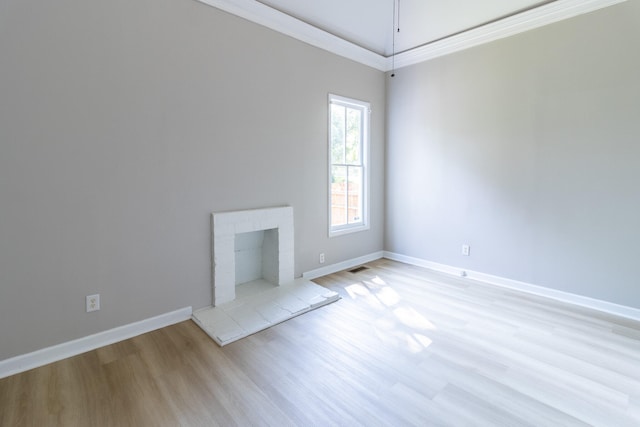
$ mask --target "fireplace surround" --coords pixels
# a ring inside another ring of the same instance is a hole
[[[213,307],[232,301],[236,298],[237,287],[259,280],[278,286],[294,280],[294,242],[293,209],[289,206],[216,213],[212,213],[212,231]]]
[[[229,212],[213,213],[211,217],[212,287],[211,306],[194,311],[192,318],[214,341],[223,346],[307,312],[339,300],[338,293],[302,278],[294,279],[294,237],[293,210],[290,206]]]

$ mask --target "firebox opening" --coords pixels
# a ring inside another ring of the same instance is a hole
[[[264,280],[277,285],[278,283],[278,229],[269,229],[243,233],[237,233],[235,236],[235,286],[258,280]]]

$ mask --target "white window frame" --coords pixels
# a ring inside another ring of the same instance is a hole
[[[371,108],[369,102],[362,101],[333,94],[329,94],[328,99],[328,116],[327,120],[328,126],[327,144],[328,150],[328,181],[327,185],[328,191],[328,227],[329,237],[333,237],[362,231],[370,229],[369,220],[369,187],[370,180],[369,167],[370,135],[370,120]],[[332,195],[331,191],[332,179],[332,154],[331,147],[332,143],[331,132],[331,104],[337,104],[353,108],[361,109],[363,113],[362,133],[361,162],[363,180],[362,187],[362,220],[357,223],[332,226]]]

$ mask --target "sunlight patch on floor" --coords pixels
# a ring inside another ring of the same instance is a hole
[[[383,343],[399,348],[403,348],[412,353],[419,353],[428,347],[433,343],[432,339],[425,335],[425,331],[434,331],[438,328],[426,317],[403,301],[401,297],[393,287],[378,276],[374,278],[355,283],[345,287],[347,294],[353,299],[363,299],[371,306],[387,314],[375,321],[374,328],[375,334]]]
[[[396,317],[405,325],[410,328],[420,330],[436,330],[435,325],[422,315],[414,309],[410,307],[399,307],[394,310],[393,311]]]
[[[385,305],[388,307],[396,306],[400,301],[400,297],[395,290],[388,286],[385,286],[376,293],[377,298]]]
[[[353,299],[355,299],[360,296],[368,296],[371,294],[368,288],[363,285],[364,284],[358,283],[356,283],[345,287],[345,289],[349,296]]]

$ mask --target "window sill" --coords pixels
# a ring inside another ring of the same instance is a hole
[[[352,226],[333,230],[329,230],[329,238],[354,233],[368,230],[371,228],[366,224],[362,224],[364,225]]]

